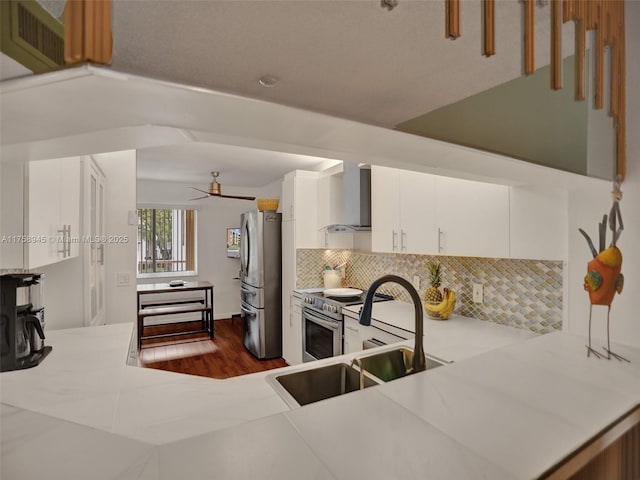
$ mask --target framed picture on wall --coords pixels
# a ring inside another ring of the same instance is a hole
[[[232,258],[240,258],[240,235],[241,231],[240,228],[227,228],[227,257]]]

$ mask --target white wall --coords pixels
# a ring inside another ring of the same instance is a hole
[[[256,202],[221,198],[208,198],[196,201],[189,200],[200,195],[189,187],[208,189],[208,185],[187,184],[174,182],[164,182],[138,179],[137,188],[138,193],[137,202],[139,206],[168,206],[192,208],[197,209],[197,277],[181,277],[188,281],[205,280],[214,284],[214,319],[228,318],[240,312],[240,281],[236,279],[240,266],[240,260],[226,257],[226,228],[240,226],[240,216],[243,212],[256,209]],[[246,195],[259,197],[280,198],[281,181],[277,181],[258,189],[240,189],[223,185],[223,193],[230,195]],[[138,279],[139,283],[167,282],[167,277],[159,279],[155,278]],[[182,278],[177,275],[169,278]]]
[[[136,154],[135,150],[93,155],[95,161],[106,176],[105,187],[105,235],[126,235],[130,241],[123,243],[106,243],[105,248],[106,318],[106,324],[135,322],[137,316],[136,289],[136,252],[137,224],[129,225],[128,220],[128,213],[136,211]],[[118,286],[118,274],[128,275],[130,280],[129,284],[125,286]]]
[[[638,318],[638,307],[640,299],[640,136],[637,129],[640,124],[640,92],[635,87],[640,84],[640,62],[636,61],[640,53],[640,31],[636,27],[640,22],[640,2],[626,1],[625,6],[626,32],[627,139],[627,176],[622,186],[623,198],[620,205],[625,227],[618,245],[623,254],[622,272],[625,276],[624,291],[613,300],[611,314],[611,341],[640,347],[640,322]],[[569,192],[569,283],[567,287],[569,296],[569,332],[586,336],[588,329],[589,300],[582,287],[587,262],[592,258],[586,243],[576,228],[581,227],[593,237],[597,235],[597,225],[604,213],[608,214],[611,206],[611,185],[607,183],[602,185]],[[594,307],[593,336],[606,337],[606,307]],[[603,132],[604,138],[607,142],[607,132]]]
[[[8,149],[3,148],[0,154],[0,235],[22,235],[24,231],[23,217],[24,175],[24,159],[12,156]],[[9,271],[23,268],[23,245],[19,243],[0,242],[0,271]]]

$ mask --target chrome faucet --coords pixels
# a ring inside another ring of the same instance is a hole
[[[415,341],[413,358],[412,363],[412,372],[422,371],[426,370],[426,360],[423,347],[423,311],[420,298],[415,288],[408,280],[396,275],[386,275],[374,281],[367,292],[365,300],[360,312],[359,323],[366,326],[371,325],[371,317],[373,301],[373,297],[377,289],[382,285],[389,282],[393,282],[399,284],[407,290],[413,300],[415,313]]]
[[[364,370],[360,358],[353,358],[352,362],[351,363],[351,367],[353,367],[355,363],[358,367],[359,371],[359,389],[362,390],[364,389]]]

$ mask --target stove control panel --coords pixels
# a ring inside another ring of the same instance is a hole
[[[331,300],[318,296],[311,295],[305,296],[302,300],[304,305],[317,311],[322,312],[336,318],[340,317],[342,313],[342,306],[337,304]]]

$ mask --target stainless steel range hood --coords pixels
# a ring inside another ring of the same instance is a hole
[[[352,163],[344,162],[343,167],[343,184],[344,202],[343,206],[344,218],[344,223],[340,224],[333,224],[325,227],[326,231],[330,233],[343,232],[371,231],[371,171],[369,165],[361,167]]]

